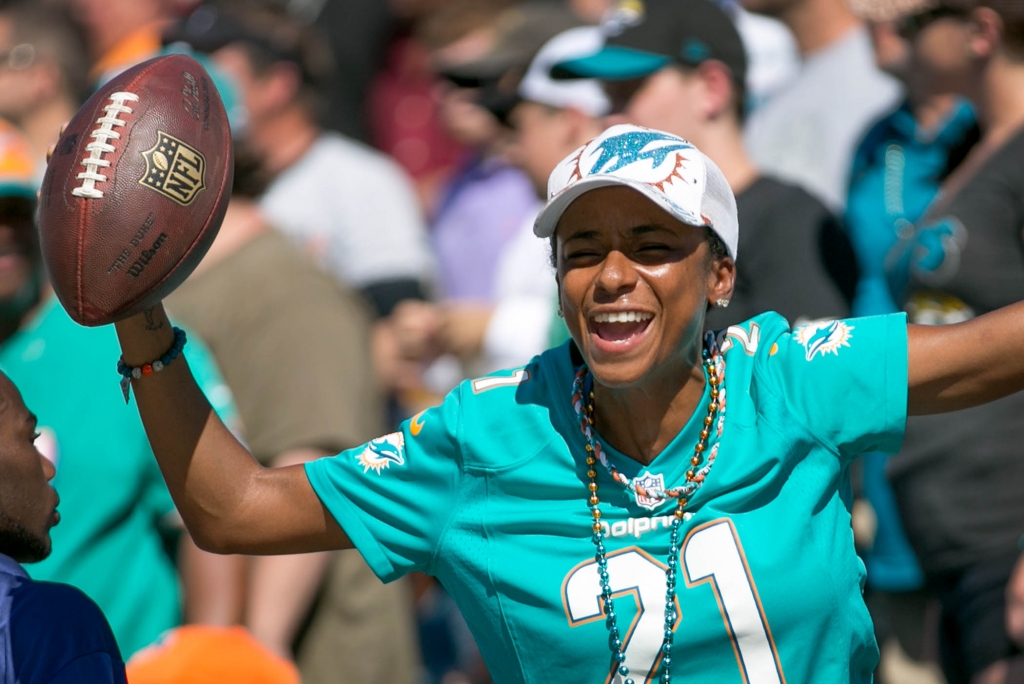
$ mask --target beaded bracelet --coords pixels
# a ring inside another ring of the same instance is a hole
[[[187,337],[185,331],[177,327],[173,327],[174,340],[172,345],[165,354],[155,361],[136,367],[130,367],[125,362],[123,356],[118,360],[117,371],[122,377],[120,384],[126,403],[128,403],[131,380],[151,375],[156,372],[160,372],[180,355],[187,341]]]

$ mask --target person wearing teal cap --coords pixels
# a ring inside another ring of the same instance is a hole
[[[12,125],[0,120],[0,368],[14,381],[39,418],[37,448],[56,466],[55,486],[60,488],[66,523],[53,529],[53,554],[30,569],[33,579],[68,583],[84,591],[106,614],[125,658],[182,622],[182,598],[193,620],[230,622],[241,607],[231,603],[233,583],[242,579],[233,561],[199,551],[181,534],[174,506],[152,458],[144,429],[133,406],[126,406],[120,391],[103,391],[104,381],[115,374],[117,344],[111,328],[83,328],[74,323],[53,297],[42,268],[34,224],[36,179],[32,147]],[[234,402],[210,355],[198,339],[189,356],[208,399],[229,426],[238,429]],[[183,536],[181,561],[189,566],[182,593],[174,560],[167,552],[167,544]],[[199,587],[208,589],[216,600],[197,602]],[[218,585],[216,577],[226,577],[229,585]],[[229,570],[225,576],[210,572],[219,568]]]
[[[712,0],[647,0],[630,13],[628,1],[621,3],[605,44],[591,53],[555,64],[555,74],[600,79],[614,106],[607,123],[629,123],[672,133],[694,144],[719,165],[734,194],[745,229],[740,235],[740,251],[744,251],[729,308],[718,307],[706,315],[707,329],[723,329],[770,310],[779,313],[792,323],[847,316],[856,280],[855,255],[838,219],[823,204],[806,191],[761,168],[747,153],[743,141],[748,65],[741,36],[731,17]]]

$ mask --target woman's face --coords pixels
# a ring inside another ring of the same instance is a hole
[[[662,372],[678,373],[698,362],[706,305],[731,295],[735,270],[730,258],[711,261],[704,229],[681,223],[638,192],[626,187],[607,187],[589,191],[574,201],[560,218],[556,233],[556,256],[561,306],[569,329],[597,381],[608,387],[634,387]]]

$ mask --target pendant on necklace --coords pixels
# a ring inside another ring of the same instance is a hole
[[[648,472],[635,477],[632,482],[636,503],[640,506],[652,511],[666,502],[664,479],[662,474],[652,474]]]

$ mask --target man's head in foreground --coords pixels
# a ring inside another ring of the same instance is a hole
[[[6,375],[0,372],[0,552],[21,563],[39,562],[49,555],[51,548],[50,529],[60,521],[56,509],[59,499],[50,482],[55,474],[55,467],[35,448],[36,430],[36,417],[27,408],[18,389]]]

